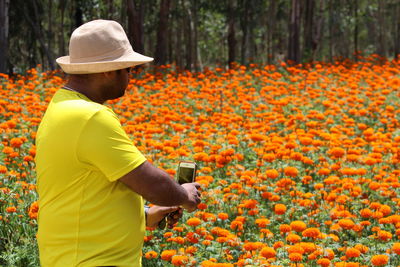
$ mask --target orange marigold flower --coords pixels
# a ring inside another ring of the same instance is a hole
[[[228,219],[229,217],[227,213],[218,213],[218,215],[217,215],[219,219],[224,220]]]
[[[287,209],[285,205],[283,204],[277,204],[274,206],[274,210],[275,214],[280,215],[281,215],[285,213]]]
[[[282,233],[286,233],[291,231],[291,226],[287,224],[281,224],[279,230],[280,228],[280,232]]]
[[[338,158],[342,157],[345,153],[345,150],[343,148],[339,147],[335,147],[330,150],[329,151],[330,154],[335,157]]]
[[[186,266],[186,264],[187,264],[189,260],[188,256],[184,255],[176,255],[172,257],[171,262],[174,266]]]
[[[289,254],[294,253],[304,254],[305,250],[298,244],[295,245],[291,246],[290,245],[287,249],[287,250]]]
[[[371,263],[375,266],[382,266],[387,264],[389,260],[389,257],[386,255],[376,255],[371,258]]]
[[[318,169],[318,174],[321,175],[329,175],[331,171],[329,171],[331,170],[327,168],[323,168],[319,170]]]
[[[363,208],[360,212],[361,217],[366,218],[370,218],[373,214],[373,213],[370,209],[366,208],[364,210]]]
[[[198,218],[194,218],[196,217],[188,219],[186,223],[191,226],[197,226],[201,224],[201,220]]]
[[[284,170],[284,174],[287,176],[293,177],[297,177],[299,172],[297,169],[298,168],[288,166],[288,168],[287,166]]]
[[[289,257],[290,261],[297,262],[302,261],[302,255],[299,253],[293,253],[289,254]]]
[[[6,210],[7,213],[12,213],[16,212],[17,208],[16,210],[16,207],[7,207]]]
[[[18,148],[22,146],[23,142],[24,141],[20,138],[12,138],[10,141],[10,145],[15,148]]]
[[[381,231],[378,231],[378,235],[377,235],[379,239],[383,241],[387,241],[392,239],[392,234],[389,232],[383,230],[379,230]]]
[[[361,253],[358,249],[354,248],[348,248],[346,251],[346,257],[351,258],[355,258],[360,256],[361,254]]]
[[[289,234],[286,238],[287,241],[292,243],[296,243],[300,242],[301,238],[299,235],[293,234]]]
[[[161,255],[161,259],[168,261],[172,260],[170,259],[178,252],[175,250],[166,250],[162,252]]]
[[[317,264],[323,267],[327,267],[330,266],[331,262],[329,259],[325,258],[322,258],[317,260]]]
[[[255,224],[259,227],[263,228],[267,226],[270,222],[268,219],[264,218],[260,218],[255,220]]]
[[[366,246],[361,244],[357,244],[353,247],[358,250],[362,253],[364,254],[368,252],[369,250],[370,249]]]
[[[7,167],[2,165],[0,165],[0,173],[4,173],[3,174],[7,172]]]
[[[274,258],[276,256],[276,252],[274,248],[270,247],[265,247],[261,249],[260,255],[264,257],[265,258],[269,259],[270,258]]]
[[[307,225],[302,221],[294,221],[290,223],[290,225],[291,229],[297,232],[301,232],[305,230],[307,227]]]
[[[271,170],[267,170],[266,173],[267,178],[271,179],[275,179],[279,176],[279,172],[278,171],[274,169],[269,169]]]
[[[308,228],[302,232],[302,235],[305,237],[317,238],[321,236],[321,233],[319,229],[317,228]]]
[[[340,219],[338,223],[340,227],[344,228],[342,229],[346,229],[348,230],[353,228],[355,224],[354,223],[351,219]]]
[[[386,216],[390,214],[391,212],[391,207],[387,205],[382,205],[379,207],[379,211],[383,213],[384,216]]]
[[[153,251],[150,251],[145,253],[145,258],[148,259],[157,258],[158,255],[157,252]]]
[[[400,255],[400,243],[394,243],[392,247],[392,251],[397,254]]]

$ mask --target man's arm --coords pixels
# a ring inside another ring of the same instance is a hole
[[[201,186],[196,183],[190,183],[179,185],[175,180],[171,179],[169,175],[161,169],[157,168],[147,161],[145,162],[130,172],[119,179],[124,184],[150,202],[160,206],[177,206],[179,205],[186,209],[190,212],[195,210],[199,202],[200,204],[200,194],[197,189]]]

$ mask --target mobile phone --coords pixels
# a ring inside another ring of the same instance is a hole
[[[179,184],[190,183],[194,182],[195,180],[196,175],[197,165],[195,162],[187,161],[180,161],[178,165],[177,176],[177,180]],[[159,228],[164,229],[166,228],[167,222],[167,216],[171,217],[171,218],[179,211],[176,211],[169,214],[163,219],[161,220],[159,224]]]
[[[184,161],[180,161],[178,167],[178,179],[177,179],[179,184],[189,183],[194,182],[196,176],[197,164],[194,162]]]

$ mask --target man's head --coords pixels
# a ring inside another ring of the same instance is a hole
[[[115,99],[123,96],[126,88],[129,82],[129,72],[131,67],[149,62],[154,59],[134,52],[124,31],[121,25],[115,21],[105,20],[94,20],[79,27],[72,33],[69,46],[69,56],[60,57],[56,61],[67,74],[70,74],[70,78],[67,84],[74,89],[85,94],[94,101],[101,103],[110,99]]]
[[[84,24],[79,27],[72,33],[69,45],[69,56],[60,57],[56,61],[67,74],[85,74],[107,72],[131,67],[149,62],[154,59],[134,52],[124,31],[121,25],[115,21],[105,20],[95,20]]]

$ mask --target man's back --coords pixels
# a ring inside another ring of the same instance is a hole
[[[98,266],[102,265],[133,266],[140,265],[140,254],[144,232],[143,198],[116,180],[145,161],[143,155],[134,147],[122,128],[114,113],[105,106],[92,102],[82,94],[62,89],[55,94],[42,121],[37,134],[37,153],[36,160],[38,177],[39,209],[39,222],[38,241],[42,266]]]

